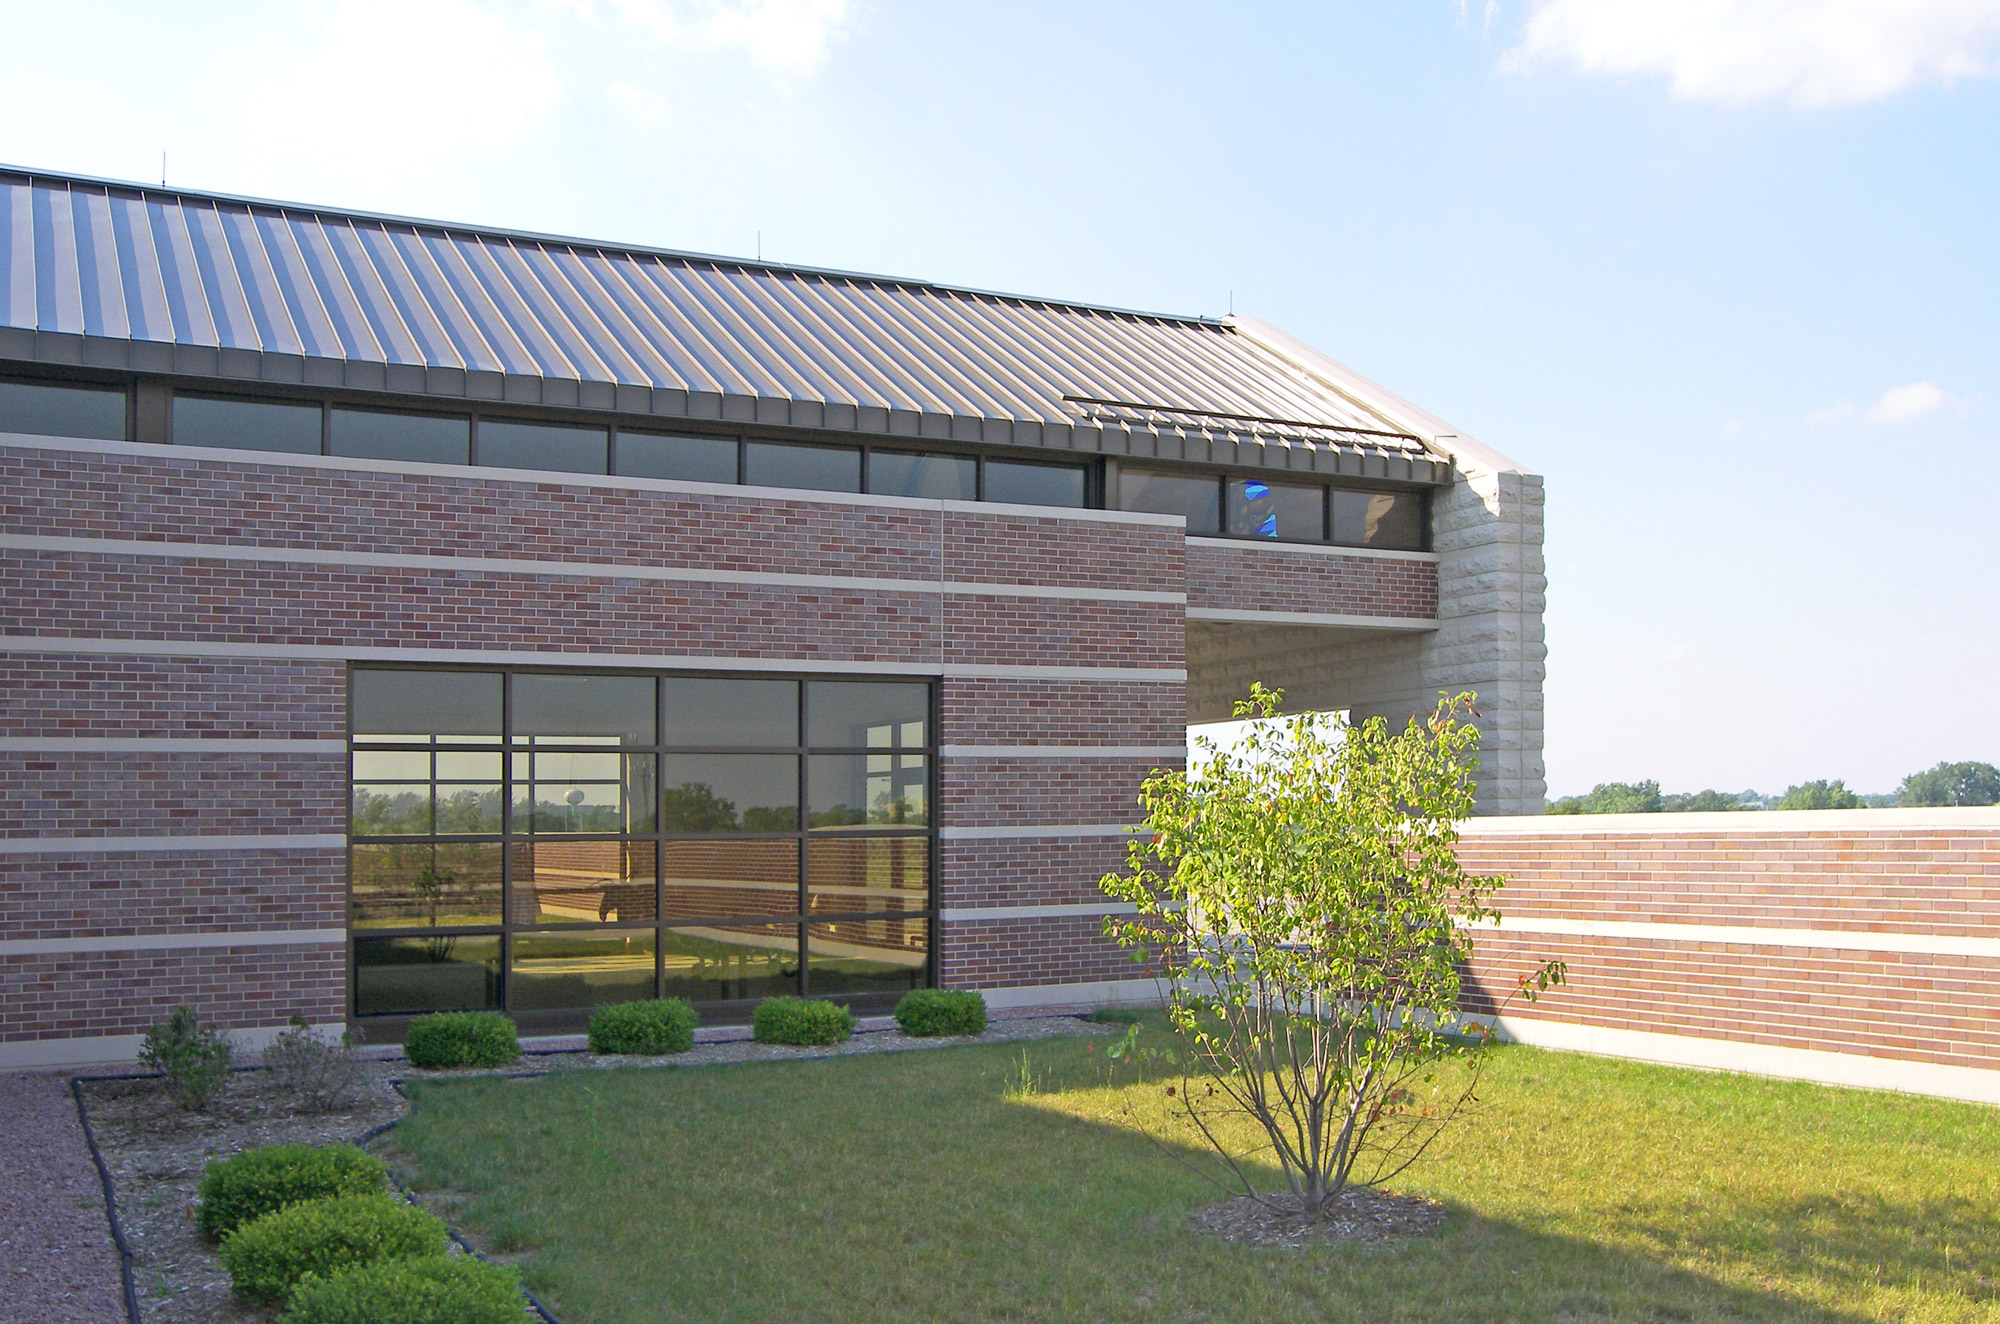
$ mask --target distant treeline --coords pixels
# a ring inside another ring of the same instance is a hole
[[[1790,787],[1782,796],[1768,796],[1756,791],[1724,792],[1716,790],[1663,794],[1657,781],[1597,784],[1587,795],[1565,797],[1548,803],[1547,813],[1567,814],[1708,812],[1965,805],[1974,806],[2000,804],[2000,768],[1981,762],[1944,763],[1904,778],[1896,793],[1862,795],[1848,789],[1842,780],[1817,780]]]

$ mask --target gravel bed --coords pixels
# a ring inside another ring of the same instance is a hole
[[[0,1284],[0,1320],[33,1324],[116,1324],[124,1319],[118,1255],[110,1237],[100,1182],[87,1148],[67,1077],[45,1073],[0,1074],[0,1153]]]
[[[203,1115],[178,1109],[159,1078],[88,1081],[82,1086],[93,1127],[111,1173],[126,1234],[134,1250],[138,1298],[145,1324],[269,1324],[274,1313],[235,1301],[218,1258],[196,1232],[193,1215],[197,1187],[207,1161],[274,1142],[321,1143],[348,1140],[402,1116],[409,1107],[394,1082],[598,1068],[682,1067],[843,1056],[1108,1033],[1113,1029],[1061,1015],[995,1019],[981,1037],[911,1039],[893,1028],[869,1030],[838,1046],[809,1048],[757,1044],[725,1027],[683,1054],[656,1058],[594,1055],[559,1040],[534,1042],[518,1064],[501,1070],[420,1070],[378,1048],[364,1053],[365,1092],[345,1111],[326,1114],[294,1113],[268,1072],[236,1071]],[[116,1253],[110,1240],[99,1189],[65,1082],[51,1077],[0,1078],[0,1085],[39,1079],[47,1096],[67,1108],[68,1140],[31,1146],[36,1163],[21,1180],[11,1166],[0,1186],[0,1217],[8,1218],[8,1264],[36,1264],[37,1274],[14,1274],[58,1295],[19,1318],[49,1324],[121,1320]],[[48,1175],[65,1143],[80,1162],[75,1197],[54,1198]],[[69,1314],[60,1313],[72,1271],[79,1303],[85,1286],[97,1293]],[[47,1228],[6,1203],[18,1187],[25,1212],[43,1218]],[[68,1210],[75,1218],[57,1222],[52,1216],[86,1195],[89,1204]],[[60,1134],[61,1110],[52,1109],[47,1123],[51,1140]],[[9,1117],[33,1110],[1,1104]]]

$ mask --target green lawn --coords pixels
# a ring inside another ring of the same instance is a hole
[[[1026,1048],[1039,1093],[1020,1093],[1021,1047],[1001,1045],[787,1063],[640,1071],[565,1071],[534,1081],[478,1079],[413,1086],[418,1107],[388,1143],[391,1156],[478,1238],[520,1254],[528,1281],[569,1324],[671,1321],[1116,1320],[1594,1321],[1789,1320],[2000,1321],[2000,1109],[1507,1048],[1493,1052],[1478,1114],[1397,1185],[1445,1201],[1452,1213],[1443,1235],[1390,1252],[1253,1250],[1214,1243],[1183,1230],[1183,1214],[1218,1196],[1135,1131],[1133,1118],[1158,1115],[1159,1086],[1105,1087],[1103,1058],[1071,1039]]]

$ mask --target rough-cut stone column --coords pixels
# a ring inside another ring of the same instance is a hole
[[[1433,633],[1399,634],[1261,627],[1249,632],[1189,631],[1190,669],[1216,664],[1211,676],[1191,677],[1190,694],[1198,711],[1208,690],[1248,681],[1249,674],[1287,688],[1291,707],[1351,709],[1357,718],[1379,714],[1396,724],[1431,708],[1439,691],[1477,693],[1483,739],[1477,812],[1484,814],[1539,814],[1546,798],[1542,693],[1545,670],[1542,478],[1275,328],[1241,317],[1231,325],[1258,344],[1413,435],[1454,464],[1455,480],[1433,498],[1434,547],[1439,555],[1438,628]]]

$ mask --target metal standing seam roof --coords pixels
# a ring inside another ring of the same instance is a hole
[[[631,414],[1027,446],[1439,482],[1449,471],[1417,438],[1218,319],[1168,316],[970,290],[925,282],[559,238],[0,167],[0,358],[224,379],[394,392],[467,401],[613,410]]]

